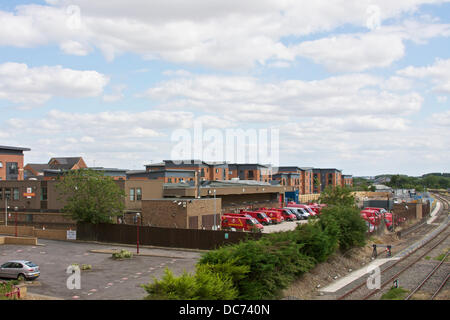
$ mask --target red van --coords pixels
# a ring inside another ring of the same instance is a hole
[[[264,212],[260,211],[250,211],[240,210],[241,215],[242,214],[246,214],[254,218],[260,223],[263,225],[268,225],[272,224],[272,219],[267,216]]]
[[[221,218],[222,229],[227,229],[234,228],[240,230],[250,231],[255,230],[258,232],[262,232],[263,226],[254,218],[244,214],[224,214]]]
[[[284,218],[280,211],[272,210],[265,208],[261,208],[257,211],[263,212],[271,219],[273,224],[277,224],[283,222],[284,220]]]
[[[392,223],[393,221],[392,213],[383,208],[373,207],[367,207],[363,209],[366,210],[370,210],[375,211],[382,215],[382,216],[384,219],[386,227],[391,231],[393,227]]]
[[[279,208],[272,208],[271,210],[277,211],[281,213],[285,221],[293,221],[297,220],[297,217],[292,213],[285,209]]]

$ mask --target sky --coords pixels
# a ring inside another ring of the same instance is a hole
[[[342,169],[344,174],[361,176],[391,173],[418,175],[430,172],[450,172],[450,1],[430,0],[321,0],[317,1],[275,0],[222,1],[214,0],[131,0],[127,1],[115,0],[9,0],[0,3],[0,145],[28,147],[32,150],[25,153],[25,163],[47,163],[50,157],[82,156],[88,165],[141,170],[146,164],[189,156],[206,160],[233,160],[224,138],[230,129],[259,134],[256,142],[248,140],[246,151],[249,156],[254,147],[264,149],[260,132],[277,133],[268,143],[274,156],[273,164]],[[201,128],[202,153],[192,152],[195,144],[195,128]]]

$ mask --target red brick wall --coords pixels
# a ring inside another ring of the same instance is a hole
[[[24,178],[24,168],[23,170],[24,164],[24,156],[22,155],[8,155],[0,154],[0,161],[2,162],[2,166],[0,169],[0,176],[1,180],[6,180],[6,163],[9,162],[17,162],[18,166],[18,180],[23,180]]]

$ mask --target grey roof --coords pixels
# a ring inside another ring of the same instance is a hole
[[[0,145],[0,149],[16,151],[28,151],[32,150],[30,148],[18,147],[8,146],[4,146]]]
[[[43,170],[48,169],[50,169],[50,166],[47,164],[36,164],[30,163],[26,165],[39,172],[43,172]]]
[[[81,157],[53,157],[55,158],[51,158],[49,161],[50,168],[55,169],[70,169],[82,159]],[[57,164],[50,165],[50,163],[54,160],[55,160],[59,163]]]

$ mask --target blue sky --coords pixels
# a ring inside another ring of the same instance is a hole
[[[337,167],[347,174],[370,175],[385,173],[418,174],[449,171],[450,155],[450,1],[407,0],[395,1],[259,1],[253,0],[243,3],[239,1],[193,0],[187,5],[179,0],[129,1],[48,0],[44,1],[9,1],[0,3],[0,38],[0,144],[30,147],[24,162],[43,163],[53,156],[83,156],[89,165],[135,169],[142,169],[144,164],[174,157],[177,146],[171,135],[181,129],[192,134],[195,126],[201,124],[204,130],[225,135],[228,129],[239,129],[257,132],[267,129],[279,131],[279,151],[275,164],[321,167]],[[219,152],[211,152],[211,145],[203,154],[204,160],[218,160]]]

